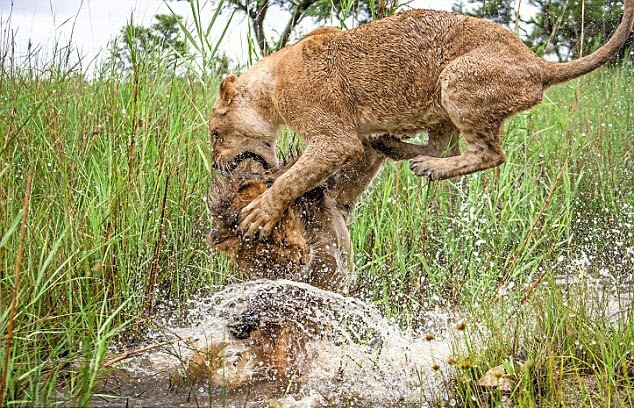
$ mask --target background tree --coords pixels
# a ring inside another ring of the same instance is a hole
[[[583,49],[583,55],[587,55],[606,42],[618,25],[623,13],[623,1],[589,0],[580,1],[560,0],[529,0],[530,4],[538,8],[537,14],[526,22],[533,27],[528,38],[536,49],[544,53],[554,53],[560,61],[578,58]],[[613,61],[622,61],[628,57],[628,50],[631,49],[634,37],[630,35],[626,45],[622,47]],[[579,46],[582,35],[582,23],[583,25],[583,47]],[[631,61],[633,55],[629,54],[629,58]]]
[[[206,65],[206,69],[208,72],[218,76],[223,77],[232,72],[238,72],[241,68],[234,65],[229,57],[225,53],[220,53],[213,58],[207,61]]]
[[[452,7],[453,11],[464,14],[490,20],[502,25],[510,28],[515,24],[516,20],[515,0],[466,0],[466,4],[463,0],[458,2]]]
[[[394,0],[382,0],[378,1],[370,0],[243,0],[227,0],[226,7],[238,10],[246,14],[250,21],[259,50],[263,55],[267,55],[283,47],[287,44],[298,24],[306,18],[311,18],[318,23],[326,21],[333,17],[340,22],[344,22],[351,14],[358,21],[363,22],[367,21],[373,16],[378,17],[393,14],[397,7],[398,2]],[[264,23],[269,11],[274,8],[280,9],[286,12],[287,19],[283,29],[277,36],[272,36],[265,33]]]
[[[113,47],[113,56],[119,68],[123,70],[129,70],[142,62],[157,64],[173,64],[191,56],[179,23],[183,17],[173,14],[157,14],[154,23],[149,27],[135,25],[132,20],[122,28],[119,43],[115,43]]]

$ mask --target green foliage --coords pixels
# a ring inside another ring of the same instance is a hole
[[[33,191],[24,244],[24,253],[5,402],[8,406],[48,406],[63,402],[70,406],[85,406],[106,370],[102,365],[116,341],[144,339],[146,315],[160,307],[184,311],[188,297],[213,285],[224,284],[230,273],[223,258],[210,259],[205,239],[209,224],[204,199],[210,180],[207,116],[218,83],[213,77],[202,83],[197,77],[175,76],[169,65],[158,64],[154,71],[138,70],[136,75],[123,76],[104,65],[90,83],[81,77],[82,67],[21,65],[3,70],[0,79],[0,158],[0,336],[5,339],[10,298],[14,280],[19,231],[16,221],[21,213],[27,173],[34,171]],[[4,361],[5,341],[0,348],[0,361]],[[144,67],[151,61],[137,61]]]
[[[519,407],[554,406],[584,407],[589,406],[631,407],[634,402],[634,367],[631,356],[634,339],[634,322],[631,315],[614,319],[612,306],[597,293],[599,283],[586,275],[578,281],[567,285],[558,284],[552,278],[547,280],[542,288],[525,302],[504,300],[476,312],[479,317],[465,329],[462,339],[454,345],[455,359],[459,362],[451,369],[453,396],[465,406],[499,406],[506,405]],[[504,376],[512,385],[512,392],[504,393],[496,389],[481,386],[478,382],[489,369],[501,365],[505,368]],[[616,298],[625,305],[629,302],[626,296]]]
[[[246,15],[249,19],[259,51],[262,55],[267,55],[286,46],[298,24],[306,18],[310,18],[319,23],[326,23],[331,26],[334,19],[335,24],[345,25],[346,18],[353,16],[356,21],[361,23],[392,14],[399,8],[399,2],[392,0],[375,2],[374,0],[302,0],[298,1],[286,0],[227,0],[226,4],[222,2],[228,9],[238,10]],[[287,21],[279,35],[271,36],[265,32],[264,24],[267,14],[273,8],[284,10],[287,14]]]
[[[544,53],[554,53],[560,61],[578,58],[583,50],[583,55],[587,55],[605,43],[617,27],[623,14],[623,1],[590,0],[580,1],[550,0],[528,0],[530,4],[538,9],[537,14],[526,22],[532,27],[529,34],[528,40],[534,47]],[[628,42],[618,53],[613,62],[618,63],[627,58],[631,61],[633,57],[628,52],[632,46],[634,39],[634,35],[630,35]],[[583,31],[584,44],[580,45]]]
[[[453,11],[493,21],[514,30],[516,22],[521,24],[518,28],[522,30],[523,41],[540,54],[554,54],[561,61],[576,59],[582,54],[580,44],[583,30],[583,55],[587,55],[605,43],[617,27],[623,14],[623,1],[590,0],[580,1],[556,0],[527,0],[529,5],[536,8],[536,13],[526,20],[516,14],[516,0],[462,0],[454,4]],[[628,58],[632,60],[634,54],[630,53],[634,38],[634,33],[612,61],[617,64]]]
[[[180,28],[182,17],[174,14],[159,14],[154,16],[156,21],[149,27],[135,25],[132,20],[121,30],[120,43],[113,43],[112,57],[120,70],[131,71],[142,62],[149,62],[154,66],[161,64],[171,66],[178,63],[182,60],[190,57],[188,45]]]
[[[133,72],[140,69],[156,73],[160,71],[170,75],[180,75],[185,74],[197,76],[204,81],[210,77],[218,77],[223,76],[232,71],[239,70],[227,55],[219,50],[219,44],[223,39],[231,20],[223,21],[224,27],[220,37],[214,40],[210,38],[211,28],[217,25],[217,19],[220,14],[220,6],[216,8],[215,12],[208,24],[204,28],[200,13],[200,3],[196,0],[190,0],[194,28],[192,29],[184,23],[183,17],[175,14],[160,14],[155,16],[155,22],[149,27],[138,26],[130,22],[124,26],[118,39],[112,46],[111,55],[111,63],[117,70],[128,73]]]
[[[515,0],[467,0],[466,4],[462,1],[455,3],[452,9],[456,12],[490,20],[507,27],[512,27],[516,20]]]
[[[223,77],[232,72],[234,72],[238,69],[232,65],[232,61],[227,55],[223,53],[207,61],[207,69],[212,73],[220,77]]]

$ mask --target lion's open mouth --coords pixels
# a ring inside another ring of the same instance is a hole
[[[212,164],[214,168],[221,171],[221,172],[230,173],[236,170],[239,165],[246,160],[252,160],[258,163],[262,166],[264,170],[269,170],[272,166],[260,155],[251,151],[245,151],[234,157],[231,162],[225,165],[219,165],[216,163]]]

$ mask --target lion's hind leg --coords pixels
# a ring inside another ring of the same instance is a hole
[[[467,143],[467,149],[461,154],[453,157],[441,158],[422,156],[412,159],[410,163],[412,169],[418,176],[425,176],[433,180],[442,180],[498,166],[506,160],[500,144],[504,121],[508,116],[536,105],[542,98],[542,87],[539,76],[532,72],[531,67],[527,67],[505,55],[497,56],[490,53],[479,52],[467,55],[452,62],[441,74],[442,105],[453,123]]]

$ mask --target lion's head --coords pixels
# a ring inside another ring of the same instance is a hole
[[[217,98],[215,102],[209,124],[212,147],[212,159],[214,167],[223,170],[232,170],[241,159],[250,158],[259,161],[266,169],[275,167],[277,163],[275,148],[277,137],[278,126],[272,123],[264,112],[267,108],[263,106],[264,101],[261,95],[253,95],[247,84],[242,84],[240,79],[231,73],[221,84]]]
[[[246,240],[237,232],[239,212],[256,197],[266,190],[272,182],[276,172],[265,172],[257,161],[242,160],[231,173],[222,173],[214,182],[209,195],[209,208],[212,216],[214,227],[209,236],[209,244],[215,250],[227,253],[241,271],[253,278],[298,278],[295,274],[300,273],[309,260],[310,248],[304,236],[303,226],[294,208],[287,209],[279,223],[269,238],[265,240]]]

